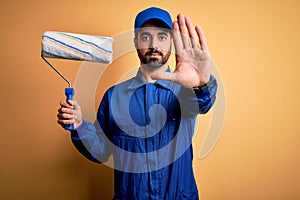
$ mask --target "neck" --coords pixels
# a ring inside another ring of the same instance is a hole
[[[168,67],[168,63],[165,64],[158,68],[152,69],[154,68],[150,68],[145,65],[141,65],[140,68],[141,73],[143,77],[146,82],[150,82],[152,83],[156,81],[157,80],[155,80],[151,78],[152,74],[159,72],[164,72],[166,71]]]

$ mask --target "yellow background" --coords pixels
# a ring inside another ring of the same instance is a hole
[[[211,112],[206,116],[202,116],[196,137],[194,168],[202,200],[296,200],[300,199],[300,116],[299,92],[300,80],[300,61],[299,57],[300,35],[300,0],[212,0],[208,1],[178,0],[112,0],[108,1],[98,0],[88,1],[60,0],[44,1],[32,0],[24,1],[2,0],[0,4],[0,42],[1,74],[0,81],[1,89],[0,108],[1,112],[0,157],[0,199],[6,200],[25,199],[73,200],[92,199],[111,199],[113,186],[112,168],[92,163],[83,158],[72,146],[68,133],[60,128],[56,123],[56,112],[60,100],[64,99],[63,88],[67,86],[40,58],[42,32],[52,30],[110,36],[132,29],[134,18],[137,12],[149,6],[157,6],[167,9],[174,19],[179,11],[190,16],[194,23],[202,26],[206,34],[208,45],[214,62],[219,69],[226,92],[226,117],[221,137],[213,151],[204,159],[199,158],[200,145],[209,122]],[[109,78],[100,84],[99,94],[116,80],[124,72],[138,65],[137,56],[133,53],[117,60],[106,74]],[[55,61],[57,67],[73,81],[80,66],[80,62],[70,61]],[[101,100],[99,95],[96,101]]]

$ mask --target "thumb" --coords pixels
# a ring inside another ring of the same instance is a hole
[[[76,110],[80,110],[80,106],[76,100],[73,100],[72,105],[73,105],[73,109]]]
[[[172,72],[159,72],[152,75],[151,78],[154,80],[168,80],[175,83],[182,85],[183,87],[190,88],[191,86],[190,81],[180,74],[175,71],[176,72],[170,73]]]
[[[71,108],[74,110],[80,110],[80,106],[76,100],[68,100],[68,104],[73,107]]]
[[[155,80],[168,80],[173,82],[177,82],[178,80],[177,75],[176,73],[166,72],[156,72],[158,73],[153,73],[151,76],[152,79]]]

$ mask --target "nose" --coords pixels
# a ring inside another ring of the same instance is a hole
[[[154,36],[151,40],[150,44],[150,48],[157,49],[159,49],[158,41]]]

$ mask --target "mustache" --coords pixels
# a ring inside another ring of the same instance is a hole
[[[156,53],[160,55],[161,56],[163,56],[163,53],[155,49],[152,49],[148,50],[145,54],[145,56],[148,56],[154,53]]]

